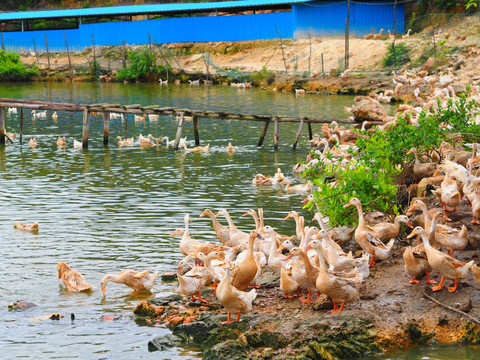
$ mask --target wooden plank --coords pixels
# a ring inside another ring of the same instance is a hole
[[[266,120],[264,123],[264,127],[258,143],[257,145],[258,147],[262,146],[265,136],[267,132],[270,121],[271,120]]]
[[[292,150],[295,151],[297,146],[298,141],[301,134],[301,132],[304,122],[304,120],[302,119],[299,125],[298,131],[297,131],[294,144],[293,145]]]
[[[313,138],[313,134],[312,129],[311,122],[308,122],[308,128],[309,136],[309,140],[312,140]]]
[[[278,150],[279,134],[279,123],[277,119],[274,119],[274,150]]]
[[[67,43],[66,33],[64,33],[64,36],[66,47],[68,58],[69,69],[71,70],[72,68],[71,63],[71,59],[69,51],[68,42]]]
[[[88,109],[84,109],[83,114],[83,124],[82,141],[82,145],[83,149],[87,149],[88,147],[89,126],[89,111]]]
[[[198,146],[200,145],[199,134],[199,129],[198,118],[195,114],[193,117],[194,133],[195,141],[195,145]]]
[[[182,113],[181,112],[180,117],[178,123],[177,131],[174,145],[174,149],[177,150],[178,148],[182,132],[185,121],[184,120],[184,114]]]
[[[20,109],[20,135],[19,140],[21,145],[23,141],[23,119],[24,121],[23,109]]]
[[[105,146],[108,145],[109,137],[109,129],[110,119],[110,115],[108,112],[104,112],[103,115],[104,128],[103,139],[103,143]]]
[[[5,144],[5,118],[4,107],[0,107],[0,144]]]

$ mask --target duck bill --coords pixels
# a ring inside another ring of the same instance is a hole
[[[292,258],[293,254],[294,253],[292,253],[288,254],[285,258],[285,260],[288,260]]]
[[[291,214],[289,213],[284,219],[284,221],[290,219],[291,218]]]
[[[309,201],[308,197],[306,198],[300,202],[303,204],[307,204]]]
[[[413,229],[414,227],[412,223],[410,222],[412,221],[408,221],[407,223],[407,227],[408,226]]]
[[[198,217],[204,217],[206,215],[206,211],[203,211],[201,215]]]
[[[414,231],[411,232],[413,233],[410,233],[407,237],[407,238],[411,238],[415,236],[416,235],[418,234]]]
[[[242,213],[242,217],[248,216],[250,214],[247,212],[243,214]]]
[[[343,206],[343,208],[345,208],[352,205],[350,200],[348,203]]]
[[[178,274],[181,272],[182,268],[182,267],[180,264],[177,271],[177,275]]]
[[[173,232],[169,235],[171,237],[177,235],[177,231],[175,231]]]
[[[259,233],[257,233],[256,237],[261,240],[264,240],[264,237]],[[264,234],[264,232],[262,229],[261,233]]]
[[[444,214],[443,218],[447,221],[452,221],[452,219],[448,217],[448,216]]]
[[[305,252],[311,249],[312,249],[311,245],[308,245],[304,250]]]
[[[106,292],[106,291],[105,287],[101,287],[103,295],[105,296]]]
[[[279,252],[283,252],[281,251],[286,250],[285,246],[282,244],[278,249]]]
[[[215,213],[215,217],[219,217],[221,215],[219,211],[216,215]]]
[[[439,170],[437,169],[434,173],[433,175],[434,177],[438,175],[439,174]]]
[[[411,206],[407,209],[407,214],[409,212],[413,212],[415,209],[413,205]]]

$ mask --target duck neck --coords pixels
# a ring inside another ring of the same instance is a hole
[[[262,230],[264,227],[263,210],[263,208],[259,208],[258,210],[259,220],[259,226],[260,226],[259,230]]]
[[[319,212],[318,211],[315,215],[315,217],[318,222],[320,226],[321,230],[326,231],[327,231],[325,225],[323,221],[322,214]]]
[[[359,222],[358,226],[361,227],[365,227],[366,225],[363,212],[363,208],[360,202],[359,201],[356,205],[358,213]]]
[[[413,147],[412,151],[414,155],[415,161],[415,163],[420,163],[419,157],[416,149],[414,148]]]
[[[420,234],[421,237],[423,242],[426,249],[428,248],[428,249],[432,248],[430,244],[427,236],[425,232],[426,231],[422,231]]]
[[[251,215],[253,218],[255,222],[256,228],[256,230],[258,233],[261,229],[261,222],[260,224],[259,219],[257,214],[253,209],[253,211]]]
[[[319,260],[319,273],[326,274],[327,274],[327,268],[325,262],[322,247],[321,249],[321,246],[316,248],[317,253]],[[323,240],[322,241],[323,243]]]
[[[237,229],[232,220],[231,217],[227,211],[225,209],[225,215],[224,215],[227,220],[227,221],[229,225],[230,231],[236,231]]]

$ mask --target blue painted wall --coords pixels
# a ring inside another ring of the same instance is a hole
[[[347,2],[341,2],[327,1],[325,2],[311,2],[304,4],[293,4],[292,9],[294,32],[294,37],[305,37],[310,30],[313,36],[335,35],[343,35],[345,31],[345,22],[347,15]],[[362,36],[371,32],[372,27],[377,34],[381,29],[390,30],[393,34],[394,7],[391,2],[387,3],[371,2],[373,3],[356,3],[350,2],[350,14],[349,29],[351,35],[356,36]],[[396,23],[397,33],[404,33],[404,5],[398,3],[396,13]]]
[[[66,33],[70,51],[81,51],[92,44],[92,34],[95,38],[95,44],[99,46],[121,45],[123,40],[130,45],[148,44],[148,32],[157,43],[228,41],[271,39],[278,38],[277,26],[283,38],[304,37],[311,30],[313,35],[343,35],[347,8],[347,2],[326,1],[328,2],[309,2],[305,4],[293,4],[291,12],[243,15],[172,18],[140,21],[103,23],[80,25],[78,29],[17,32],[7,32],[3,34],[6,51],[16,52],[33,50],[33,39],[35,39],[37,52],[46,52],[45,34],[47,34],[50,52],[59,52],[66,51],[64,37]],[[369,32],[372,27],[378,32],[380,28],[393,30],[393,5],[377,3],[355,3],[351,2],[350,33],[355,36],[361,36]],[[397,8],[397,33],[404,33],[404,7],[401,3]]]
[[[141,21],[103,23],[80,25],[78,29],[16,32],[7,32],[3,34],[6,51],[18,52],[25,50],[33,50],[33,40],[34,38],[38,52],[46,52],[45,39],[47,33],[49,51],[54,52],[66,51],[64,36],[65,32],[69,45],[69,51],[81,51],[87,46],[91,46],[93,33],[97,46],[121,45],[123,39],[128,45],[148,44],[148,33],[151,33],[152,39],[158,43],[187,42],[232,41],[267,39],[278,38],[277,27],[284,38],[293,38],[292,12],[288,12],[263,14],[223,16],[173,18]]]

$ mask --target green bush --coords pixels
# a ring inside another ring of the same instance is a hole
[[[27,80],[34,76],[38,74],[38,69],[34,66],[30,68],[20,61],[20,55],[12,53],[7,53],[0,49],[0,80],[4,81],[7,80]]]
[[[387,131],[378,131],[369,136],[357,139],[358,153],[349,155],[354,158],[345,163],[349,164],[326,165],[313,150],[312,155],[320,161],[314,166],[308,167],[303,174],[304,178],[311,181],[320,188],[314,192],[314,202],[307,205],[311,210],[315,206],[325,215],[329,217],[331,226],[351,224],[357,221],[357,213],[349,208],[342,207],[354,196],[360,199],[364,207],[364,212],[379,211],[396,215],[399,210],[400,206],[397,202],[397,177],[406,163],[413,160],[413,155],[407,157],[407,153],[412,147],[416,147],[419,153],[437,148],[444,141],[449,141],[454,137],[460,135],[465,142],[478,142],[480,138],[480,125],[476,125],[475,118],[479,113],[480,104],[473,100],[467,101],[467,94],[460,94],[457,101],[449,100],[445,108],[435,113],[421,112],[418,119],[419,127],[409,123],[409,118],[397,118],[397,124]]]
[[[409,54],[409,50],[405,43],[399,43],[394,46],[392,42],[387,48],[387,55],[383,59],[383,65],[386,67],[393,66],[396,58],[396,66],[402,65],[409,62],[410,60]]]
[[[147,48],[134,51],[128,50],[128,58],[130,62],[129,66],[119,71],[116,78],[130,80],[137,79],[145,77],[149,73],[154,72],[153,57],[151,53]]]

